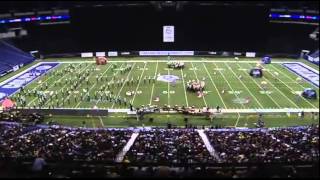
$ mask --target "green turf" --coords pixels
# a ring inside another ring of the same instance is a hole
[[[88,88],[90,97],[93,98],[95,93],[103,85],[110,81],[113,75],[117,79],[134,79],[134,85],[112,86],[108,91],[119,97],[126,98],[127,102],[132,102],[135,107],[148,104],[162,106],[166,105],[193,106],[201,108],[205,106],[214,107],[218,105],[225,109],[263,109],[270,108],[274,109],[283,108],[308,108],[319,109],[319,100],[308,100],[293,94],[303,91],[304,88],[310,87],[315,88],[318,95],[320,89],[305,81],[299,84],[296,80],[298,76],[276,63],[264,65],[264,78],[251,78],[248,73],[249,69],[256,66],[258,58],[240,58],[241,63],[238,63],[231,58],[212,58],[190,57],[179,57],[174,59],[186,61],[185,68],[181,70],[168,69],[166,62],[159,62],[159,60],[167,60],[167,57],[148,58],[136,57],[134,58],[110,58],[111,60],[106,66],[95,66],[93,58],[63,58],[58,61],[74,61],[78,72],[84,72],[89,69],[93,68],[88,77],[90,82],[90,86],[83,82],[77,90],[72,92],[70,96],[60,94],[58,100],[60,104],[56,106],[56,100],[46,102],[45,107],[52,105],[62,108],[91,108],[95,106],[99,108],[114,108],[121,109],[128,108],[128,105],[114,103],[105,100],[93,99],[89,102],[85,100],[79,102],[80,94],[84,88]],[[114,115],[114,118],[109,116],[100,118],[92,117],[60,117],[59,121],[72,126],[81,126],[84,119],[88,127],[112,127],[149,126],[165,126],[169,122],[179,126],[184,126],[184,116],[178,115],[164,115],[156,116],[154,122],[150,124],[149,120],[137,121],[133,118],[129,119],[125,118],[126,115]],[[36,90],[40,91],[40,87],[46,82],[49,86],[45,93],[70,89],[71,85],[64,80],[71,77],[73,81],[77,80],[73,73],[64,73],[62,77],[54,75],[54,72],[61,71],[67,67],[69,63],[62,63],[51,72],[28,85],[25,90]],[[206,126],[215,125],[245,127],[254,127],[257,117],[253,115],[246,116],[242,114],[238,119],[239,114],[232,115],[225,115],[216,119],[212,122],[204,117],[190,117],[189,123],[193,124]],[[294,117],[288,117],[282,114],[281,116],[275,115],[275,119],[270,116],[265,125],[272,127],[299,125],[304,125],[310,123],[318,123],[318,121],[312,120],[307,120],[301,121]],[[206,84],[205,89],[207,94],[202,98],[198,98],[196,94],[185,90],[185,85],[188,80],[204,80]],[[144,82],[144,77],[153,77],[159,74],[164,75],[168,74],[180,77],[175,86],[159,81],[149,83],[148,80]],[[35,96],[31,95],[26,97],[29,107],[38,106],[39,99]],[[118,71],[128,64],[133,65],[132,71],[122,74]],[[266,81],[269,94],[261,91],[262,81]],[[108,77],[108,81],[96,81],[96,75],[106,77]],[[289,61],[294,61],[303,62],[315,69],[318,67],[303,60],[291,60]],[[137,95],[129,96],[125,95],[127,91],[134,91]],[[274,72],[278,72],[281,75],[277,78],[273,77]],[[157,95],[161,100],[158,102],[152,101]],[[112,71],[111,64],[116,64],[117,68]],[[16,72],[2,78],[2,81],[16,73]],[[251,100],[248,103],[238,103],[247,99]],[[62,85],[54,85],[57,81],[62,81]],[[54,61],[58,59],[48,59],[45,61]],[[69,97],[71,101],[70,104],[66,101]],[[282,60],[280,59],[273,59],[274,62]],[[204,62],[204,60],[213,60],[209,62]],[[17,98],[17,93],[12,97]],[[74,101],[75,96],[79,101]],[[144,119],[150,119],[147,115]],[[242,75],[242,79],[238,78]]]
[[[46,118],[43,123],[46,124],[51,121],[53,121],[56,123],[74,127],[83,127],[83,121],[85,121],[85,126],[88,127],[100,128],[107,127],[144,127],[142,126],[151,127],[166,127],[168,123],[170,123],[175,126],[184,127],[186,123],[183,119],[188,118],[188,124],[195,125],[199,127],[203,126],[208,127],[217,125],[221,127],[243,127],[254,128],[258,118],[258,115],[252,114],[241,115],[239,119],[237,114],[234,114],[218,116],[211,121],[211,120],[203,116],[194,116],[178,114],[153,114],[145,115],[143,119],[138,120],[134,117],[128,118],[126,114],[120,113],[115,113],[109,116],[93,117],[63,116],[54,116]],[[318,116],[313,116],[310,114],[306,114],[303,120],[295,114],[290,115],[289,117],[285,114],[272,114],[270,115],[264,115],[263,117],[266,127],[279,127],[296,126],[300,126],[314,124],[319,124]],[[148,121],[151,118],[153,118],[153,122]]]
[[[220,106],[227,109],[247,109],[258,108],[262,109],[269,108],[318,108],[320,103],[316,100],[308,100],[301,97],[297,97],[294,93],[302,92],[305,87],[315,87],[307,82],[300,83],[296,82],[297,75],[290,72],[279,64],[275,64],[265,65],[264,78],[251,78],[248,73],[249,69],[256,66],[256,62],[248,63],[212,62],[201,62],[201,58],[198,62],[186,62],[184,70],[176,70],[168,69],[165,62],[150,61],[142,62],[130,62],[133,66],[132,71],[122,74],[117,70],[112,71],[109,67],[112,63],[116,63],[119,69],[125,66],[129,62],[112,62],[104,66],[97,66],[93,63],[81,63],[82,67],[76,70],[83,73],[86,69],[97,68],[89,74],[90,85],[82,83],[77,91],[72,92],[70,96],[64,97],[60,96],[58,107],[77,108],[91,108],[95,106],[99,108],[128,108],[123,103],[122,105],[104,100],[93,99],[89,102],[87,100],[74,102],[74,97],[79,96],[81,92],[84,88],[89,88],[89,96],[93,98],[95,93],[102,85],[108,83],[104,81],[96,81],[96,75],[108,76],[110,80],[114,73],[117,80],[134,78],[134,85],[111,86],[109,91],[118,97],[125,98],[128,102],[132,102],[134,106],[148,105],[148,104],[161,106],[168,105],[191,106],[202,107],[206,106],[213,107]],[[58,91],[70,89],[71,84],[65,83],[65,78],[72,78],[76,79],[72,73],[67,73],[62,77],[57,77],[52,74],[47,75],[28,85],[26,89],[35,89],[39,90],[40,84],[48,83],[49,87],[45,92],[49,94],[52,91]],[[204,80],[206,84],[205,89],[207,93],[203,98],[198,98],[195,93],[185,91],[185,83],[190,80],[198,80]],[[159,74],[164,75],[168,74],[177,76],[182,79],[178,81],[174,87],[168,83],[157,81],[154,83],[144,82],[144,77],[153,77]],[[38,98],[34,96],[27,96],[28,106],[38,106]],[[261,85],[262,81],[267,82],[268,91],[272,94],[264,94],[261,89]],[[59,71],[65,68],[68,64],[63,63],[54,71]],[[126,96],[126,91],[133,91],[137,93],[132,96]],[[54,105],[57,107],[55,101],[49,101],[43,106]],[[61,86],[54,86],[54,82],[59,80],[63,82]],[[276,79],[271,75],[276,71],[281,75]],[[249,99],[250,103],[240,103],[241,100]],[[159,102],[152,101],[157,96],[161,98]],[[68,98],[72,99],[70,105],[65,101]],[[319,88],[316,89],[319,95]],[[138,81],[137,77],[142,77]],[[241,75],[242,79],[237,78]],[[221,92],[225,89],[225,93]],[[81,65],[78,62],[77,66]],[[12,96],[17,98],[17,95]],[[64,104],[61,103],[64,99]]]

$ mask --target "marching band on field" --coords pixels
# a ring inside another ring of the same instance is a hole
[[[30,103],[35,104],[34,107],[46,107],[53,108],[62,107],[66,105],[71,105],[71,103],[77,104],[83,102],[108,102],[126,106],[130,104],[126,98],[115,94],[112,88],[118,87],[138,85],[142,79],[144,84],[149,83],[155,83],[156,79],[156,76],[144,76],[143,78],[139,76],[125,79],[116,77],[116,73],[110,76],[100,73],[95,76],[95,84],[104,83],[92,93],[90,93],[91,89],[95,86],[89,78],[90,74],[95,71],[96,67],[89,67],[82,71],[76,71],[76,65],[70,64],[64,68],[64,69],[46,73],[45,76],[52,75],[60,79],[53,82],[51,85],[46,82],[41,83],[41,81],[37,82],[40,84],[37,89],[25,89],[22,87],[17,95],[12,98],[24,107],[29,106],[25,98],[30,97],[37,98],[37,102],[32,100]],[[131,63],[125,67],[118,70],[122,74],[129,72],[132,68]],[[63,78],[66,73],[73,73],[73,77]],[[113,72],[117,66],[114,64],[110,65]],[[81,69],[82,65],[81,63],[78,67]],[[65,86],[69,85],[69,87]]]

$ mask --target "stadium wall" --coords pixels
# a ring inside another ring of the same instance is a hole
[[[103,110],[99,109],[100,110],[90,109],[69,109],[65,108],[47,109],[37,109],[19,108],[19,111],[23,113],[24,114],[29,114],[36,113],[41,114],[46,116],[55,115],[63,115],[82,116],[89,116],[87,115],[94,116],[106,116],[108,115],[108,111],[107,109]]]
[[[111,56],[110,51],[105,51],[106,56],[111,57],[140,57],[138,56],[145,57],[167,56],[168,56],[168,54],[171,56],[184,56],[188,57],[192,56],[211,57],[224,57],[228,58],[233,57],[249,57],[247,53],[253,53],[255,58],[256,57],[263,57],[267,55],[268,56],[275,58],[300,58],[300,54],[278,53],[267,53],[269,54],[258,52],[242,52],[220,51],[112,51],[111,50],[112,54]],[[78,57],[82,57],[82,53],[87,53],[90,51],[88,51],[84,52],[62,53],[43,55],[43,58],[63,58]],[[89,52],[93,54],[92,55],[91,57],[96,56],[96,52]]]

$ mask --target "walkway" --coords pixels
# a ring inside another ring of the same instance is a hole
[[[135,141],[135,140],[138,136],[140,134],[136,132],[132,134],[130,139],[124,147],[119,153],[117,156],[115,161],[118,162],[122,162],[126,153],[127,153]]]

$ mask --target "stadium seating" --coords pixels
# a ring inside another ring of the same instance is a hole
[[[26,133],[34,130],[38,128],[33,126],[31,127],[24,127],[20,125],[14,124],[0,124],[0,141],[4,141],[22,135]]]
[[[308,162],[317,161],[319,158],[319,126],[312,126],[310,127],[304,128],[282,129],[266,131],[214,131],[206,131],[208,138],[221,159],[222,162],[227,163],[276,163],[299,162]]]
[[[24,65],[32,62],[35,58],[31,55],[15,47],[4,41],[0,41],[0,74],[2,74],[12,69],[13,69],[14,66],[24,64]]]
[[[140,132],[138,137],[128,153],[126,158],[131,162],[164,163],[202,163],[215,162],[214,158],[210,155],[198,133],[198,132],[193,129],[151,129],[153,130]]]
[[[1,146],[5,148],[0,152],[0,156],[6,154],[10,157],[19,157],[25,159],[31,159],[37,157],[37,152],[40,154],[45,154],[46,159],[53,161],[59,161],[63,160],[68,161],[94,161],[113,162],[119,152],[127,142],[130,137],[131,133],[130,131],[109,130],[101,130],[103,131],[95,130],[77,129],[61,128],[41,128],[33,132],[12,139]],[[20,129],[17,127],[15,133],[19,133]]]
[[[140,130],[139,135],[126,155],[125,159],[133,163],[198,163],[257,163],[280,162],[311,162],[319,158],[319,129],[317,125],[308,127],[277,129],[273,130],[265,129],[260,130],[255,129],[248,131],[217,131],[213,129],[208,129],[205,132],[212,146],[220,159],[219,161],[210,155],[198,133],[195,129],[162,129]],[[33,126],[25,127],[17,125],[4,125],[0,124],[1,141],[3,150],[0,155],[5,152],[9,152],[14,157],[19,157],[22,155],[29,158],[35,158],[34,151],[46,152],[46,158],[53,160],[68,160],[103,161],[115,161],[116,155],[125,147],[133,132],[131,129],[97,129],[75,128],[48,126]],[[16,149],[21,150],[16,154]],[[10,141],[6,142],[8,138]]]
[[[219,161],[212,157],[207,150],[197,131],[193,129],[163,129],[159,128],[151,129],[140,129],[139,135],[128,152],[121,166],[115,162],[115,157],[125,146],[135,130],[129,129],[109,129],[72,128],[56,126],[36,125],[23,126],[17,123],[0,123],[0,162],[8,162],[0,169],[11,172],[17,176],[24,176],[14,171],[16,167],[23,173],[29,174],[25,163],[18,162],[32,162],[41,153],[49,164],[47,169],[41,177],[82,177],[86,176],[93,177],[97,176],[102,177],[179,177],[242,177],[263,176],[263,172],[276,177],[298,176],[311,169],[301,169],[301,166],[291,166],[288,170],[285,166],[276,166],[271,163],[288,163],[319,162],[319,126],[315,125],[304,127],[269,129],[232,130],[228,129],[222,130],[208,129],[204,131],[219,157]],[[249,166],[245,166],[246,163],[256,163],[266,169],[262,172],[257,172]],[[242,170],[233,169],[234,166],[243,166]],[[312,176],[313,171],[304,175]],[[195,164],[188,167],[191,162]],[[14,158],[15,162],[9,159]]]
[[[309,56],[313,57],[311,58],[318,58],[319,56],[319,50],[317,50]]]
[[[1,62],[0,63],[0,74],[2,74],[10,70],[11,69],[13,68],[9,65]]]

